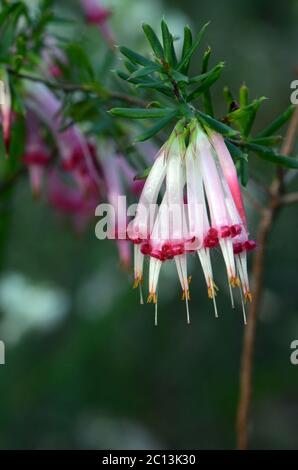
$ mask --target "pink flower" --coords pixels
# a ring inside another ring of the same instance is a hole
[[[30,91],[28,105],[38,116],[41,121],[49,128],[52,133],[59,151],[63,168],[70,171],[73,177],[83,192],[96,192],[102,181],[99,166],[92,148],[83,135],[78,126],[74,125],[70,126],[64,131],[60,131],[62,124],[62,120],[60,114],[62,104],[54,94],[41,84],[36,84]]]
[[[26,121],[27,131],[27,136],[25,153],[23,159],[28,168],[30,177],[32,192],[35,197],[39,197],[42,187],[45,171],[49,161],[49,154],[41,136],[41,129],[40,124],[36,116],[32,113],[28,112]]]
[[[115,238],[118,248],[121,265],[128,270],[131,265],[131,257],[130,244],[127,239],[127,219],[126,212],[124,208],[119,207],[119,199],[124,193],[124,181],[128,187],[133,183],[133,177],[134,173],[122,156],[116,154],[111,143],[102,148],[102,165],[104,178],[108,201],[114,210],[115,220],[116,224],[115,229],[116,233],[111,233],[107,235],[111,238]]]
[[[110,28],[107,23],[107,21],[112,14],[110,10],[106,8],[102,5],[100,0],[81,0],[81,4],[84,11],[86,21],[91,24],[94,24],[98,26],[103,36],[107,43],[111,46],[115,46],[115,39],[113,34]]]
[[[48,180],[48,194],[50,204],[57,210],[57,212],[68,216],[73,223],[78,232],[81,233],[86,227],[91,219],[94,217],[95,209],[98,203],[98,198],[96,194],[87,196],[74,184],[66,181],[63,177],[55,168],[49,171]]]
[[[240,287],[245,300],[251,301],[246,262],[246,252],[255,247],[255,242],[249,239],[241,193],[234,164],[222,137],[209,129],[205,131],[195,119],[190,124],[184,127],[182,122],[178,123],[169,139],[158,153],[148,176],[141,195],[134,220],[128,225],[128,236],[134,244],[135,264],[135,287],[142,282],[143,274],[144,256],[149,256],[149,292],[148,301],[157,304],[158,280],[162,264],[166,261],[174,258],[183,294],[182,298],[186,301],[187,319],[189,323],[189,312],[188,307],[190,278],[187,273],[187,254],[197,252],[202,266],[207,287],[208,297],[213,300],[216,317],[217,309],[215,298],[218,289],[214,281],[210,253],[214,247],[219,246],[226,266],[228,281],[233,305],[232,287]],[[160,193],[163,195],[160,203],[155,210]],[[244,314],[244,304],[242,300]]]
[[[2,81],[0,78],[0,115],[3,132],[4,143],[8,149],[10,136],[11,118],[11,96],[8,76],[7,76],[5,72],[2,76]]]

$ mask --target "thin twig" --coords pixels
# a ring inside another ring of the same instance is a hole
[[[266,243],[276,216],[279,210],[284,203],[284,173],[278,170],[276,175],[270,186],[270,196],[266,207],[260,220],[257,232],[257,249],[254,256],[252,273],[253,275],[253,299],[248,314],[248,319],[244,334],[240,373],[240,395],[238,404],[236,430],[237,434],[237,447],[240,451],[248,448],[249,416],[251,404],[252,392],[252,377],[256,330],[257,321],[263,293],[263,284]],[[292,152],[298,127],[298,105],[293,114],[287,131],[282,149],[282,154],[288,155]]]
[[[52,81],[39,76],[29,75],[29,74],[17,71],[11,68],[7,68],[8,72],[13,75],[21,79],[43,84],[52,89],[61,90],[67,93],[72,92],[81,91],[79,92],[91,93],[97,96],[102,99],[107,100],[116,100],[123,101],[129,104],[134,105],[145,107],[148,106],[148,102],[142,99],[137,97],[124,94],[125,93],[103,90],[101,91],[95,90],[91,87],[85,84],[80,84],[68,83],[60,81]]]

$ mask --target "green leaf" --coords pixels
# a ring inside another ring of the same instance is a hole
[[[293,169],[298,169],[298,159],[288,156],[277,154],[272,150],[267,147],[252,143],[246,143],[245,146],[247,149],[251,150],[257,154],[261,158],[283,167]]]
[[[233,111],[227,115],[229,122],[234,123],[242,133],[245,137],[249,134],[255,118],[257,110],[258,110],[261,104],[267,98],[261,97],[248,105],[240,108]]]
[[[182,60],[179,64],[177,70],[180,71],[188,64],[192,56],[200,44],[206,29],[208,26],[210,22],[207,22],[201,29],[197,35],[193,43],[186,53]]]
[[[177,64],[177,59],[174,46],[173,37],[170,32],[166,23],[163,19],[161,23],[162,36],[163,40],[164,56],[166,61],[170,66],[175,67]]]
[[[294,105],[290,105],[287,109],[270,124],[261,132],[256,136],[259,137],[265,137],[269,136],[273,134],[283,126],[291,117],[294,111],[296,106]]]
[[[144,22],[142,26],[145,34],[147,38],[156,57],[162,61],[164,60],[164,53],[163,48],[157,36],[151,26],[145,23]]]
[[[248,87],[244,84],[240,87],[239,96],[239,103],[241,108],[246,107],[248,104]]]
[[[148,176],[150,172],[152,167],[149,167],[145,169],[142,173],[139,173],[133,177],[134,181],[143,180],[145,180]]]
[[[215,119],[200,111],[196,111],[197,116],[202,123],[208,127],[209,127],[225,136],[231,137],[239,134],[240,133],[227,125]]]
[[[94,80],[94,74],[93,69],[88,56],[86,52],[83,47],[79,44],[75,43],[71,43],[67,45],[65,50],[68,58],[69,68],[69,74],[72,81],[76,82],[80,82],[80,83],[85,81]]]
[[[17,28],[18,23],[21,17],[25,17],[28,21],[28,13],[26,5],[22,2],[19,1],[6,6],[5,6],[0,14],[0,26],[1,48],[0,54],[3,58],[6,54],[9,54],[9,50],[13,44],[15,40],[18,33]],[[9,61],[13,58],[13,53],[7,57]]]
[[[156,65],[155,62],[152,61],[137,53],[126,47],[123,46],[119,48],[120,52],[132,62],[136,64],[138,64],[144,66]]]
[[[203,101],[204,111],[209,115],[214,118],[214,112],[212,103],[211,94],[209,89],[206,89],[203,93]],[[211,49],[212,48],[208,47],[204,54],[203,58],[202,67],[202,74],[207,74],[209,61],[211,53]]]
[[[191,49],[193,40],[192,39],[192,34],[190,29],[187,25],[184,28],[184,36],[182,54],[181,58],[181,62],[183,62],[190,49]],[[185,75],[188,71],[190,60],[189,62],[189,58],[182,67],[181,65],[180,71]]]
[[[184,83],[188,83],[189,81],[188,77],[180,72],[176,71],[177,70],[172,70],[171,74],[175,81],[179,83],[180,82]]]
[[[205,74],[204,73],[205,77],[202,80],[200,85],[191,93],[187,96],[187,101],[189,102],[197,98],[208,89],[210,88],[210,86],[218,80],[220,76],[224,66],[224,62],[220,62],[218,65],[211,70]]]
[[[172,97],[173,94],[172,89],[164,84],[165,82],[161,80],[156,80],[149,78],[144,79],[142,80],[138,78],[132,78],[127,74],[121,71],[117,70],[116,72],[119,77],[124,80],[127,81],[136,85],[136,88],[151,88],[170,97]]]
[[[240,178],[241,184],[245,187],[246,187],[249,180],[249,169],[248,162],[245,160],[239,160],[240,172]]]
[[[143,133],[139,135],[135,138],[135,141],[143,141],[147,140],[152,137],[168,124],[178,113],[178,109],[174,112],[170,113],[166,116],[161,119],[152,127],[147,130]]]
[[[257,137],[249,140],[249,142],[265,146],[267,146],[271,147],[276,146],[280,144],[282,140],[282,136],[278,135],[274,136],[262,137]]]
[[[230,112],[232,106],[235,101],[232,94],[230,90],[226,85],[223,90],[223,92],[224,98],[226,102],[228,107],[228,111]]]
[[[114,116],[126,118],[131,119],[140,119],[161,118],[166,116],[170,113],[176,113],[176,110],[169,108],[117,108],[113,108],[108,112]]]
[[[235,163],[240,160],[244,160],[247,161],[248,157],[247,153],[245,153],[236,145],[229,141],[230,140],[225,139],[225,142],[228,149]]]
[[[130,80],[135,78],[139,78],[150,75],[152,73],[156,72],[160,72],[162,71],[160,66],[156,64],[155,65],[147,66],[140,69],[134,71],[128,79],[130,82]]]
[[[174,96],[173,95],[172,89],[164,84],[164,81],[159,81],[149,80],[151,81],[141,82],[140,80],[136,86],[136,88],[142,88],[146,89],[150,88],[154,90],[162,93],[170,97]]]
[[[139,66],[133,63],[128,60],[126,60],[125,59],[124,64],[129,73],[131,74],[137,71],[137,70],[141,70],[141,68],[137,67]]]

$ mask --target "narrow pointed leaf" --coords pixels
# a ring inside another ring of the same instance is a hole
[[[251,143],[254,143],[260,145],[267,146],[271,147],[276,146],[280,144],[282,140],[282,136],[278,135],[276,136],[258,137],[255,138],[250,140]]]
[[[191,30],[188,26],[184,26],[184,36],[182,54],[181,58],[181,62],[183,62],[185,58],[192,46],[193,41],[192,36]],[[188,72],[189,64],[189,58],[180,68],[181,73],[185,74]]]
[[[189,81],[188,77],[180,72],[173,70],[171,74],[175,81],[179,83],[179,82],[188,83]]]
[[[223,90],[223,92],[224,98],[227,104],[228,110],[230,113],[233,104],[235,101],[232,94],[230,90],[226,85]]]
[[[210,22],[207,22],[201,29],[197,35],[192,45],[188,50],[182,60],[179,64],[178,69],[178,71],[181,71],[185,65],[186,66],[188,64],[192,56],[200,44],[206,29],[208,26]]]
[[[108,112],[114,116],[126,118],[131,119],[140,119],[157,118],[161,118],[166,116],[170,113],[176,112],[177,111],[170,108],[149,108],[151,109],[143,108],[113,108]]]
[[[290,105],[287,109],[270,124],[261,132],[259,133],[257,137],[264,137],[269,136],[273,134],[283,126],[291,117],[294,111],[296,106],[294,105]]]
[[[235,163],[239,160],[243,160],[247,161],[248,157],[247,153],[243,152],[240,148],[228,140],[226,138],[225,142],[228,149]]]
[[[148,40],[155,55],[158,59],[163,60],[164,58],[164,53],[163,48],[156,34],[149,24],[144,23],[142,26],[145,34]]]
[[[132,73],[128,80],[130,80],[134,78],[139,78],[147,76],[155,72],[161,71],[161,67],[160,66],[156,64],[156,65],[147,66],[137,70]]]
[[[248,87],[244,84],[240,87],[239,96],[239,103],[241,108],[244,107],[246,107],[248,104]]]
[[[261,104],[267,98],[261,97],[248,105],[235,110],[228,114],[227,118],[228,118],[229,122],[234,123],[239,129],[245,137],[249,134],[255,118],[257,110],[258,110]]]
[[[215,119],[200,111],[197,111],[197,116],[202,123],[225,136],[231,137],[235,136],[239,134],[240,133],[229,126]]]
[[[211,93],[209,89],[206,89],[203,94],[203,103],[204,111],[209,115],[214,118],[214,111],[212,103]],[[208,47],[203,56],[202,69],[202,74],[207,74],[209,61],[211,53],[211,49],[212,48]]]
[[[187,101],[189,102],[197,98],[203,93],[210,88],[210,86],[218,80],[222,72],[224,66],[224,62],[220,62],[217,66],[213,68],[210,72],[206,73],[200,85],[191,93],[187,96]]]
[[[172,34],[171,34],[165,21],[163,19],[161,23],[162,36],[163,40],[164,56],[166,61],[170,66],[175,67],[177,64],[177,58],[175,52]]]
[[[132,62],[136,64],[139,64],[145,66],[156,65],[155,62],[154,62],[149,59],[148,59],[134,51],[126,47],[120,47],[120,52]]]
[[[176,111],[171,113],[159,120],[155,125],[136,137],[134,141],[143,141],[147,140],[152,137],[168,124],[178,113],[178,111]]]
[[[246,143],[246,148],[253,151],[261,158],[283,167],[293,169],[298,169],[298,159],[288,156],[277,154],[273,151],[267,147],[262,146],[257,144],[250,143]]]

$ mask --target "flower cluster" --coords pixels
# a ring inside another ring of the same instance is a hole
[[[174,259],[182,290],[182,297],[186,302],[188,323],[189,319],[188,307],[190,278],[187,273],[187,253],[197,253],[203,269],[209,298],[213,299],[216,316],[217,312],[215,298],[218,289],[214,281],[210,253],[213,248],[219,246],[224,258],[231,295],[233,301],[232,288],[240,287],[241,299],[251,301],[247,270],[246,253],[255,247],[255,242],[249,239],[245,213],[236,170],[231,156],[226,146],[222,135],[208,128],[203,128],[195,119],[187,125],[180,121],[175,128],[169,139],[158,153],[141,194],[135,217],[128,227],[128,236],[134,244],[134,264],[135,288],[143,282],[144,256],[149,256],[149,292],[148,301],[157,304],[158,279],[163,262]],[[159,195],[162,199],[157,206]]]

